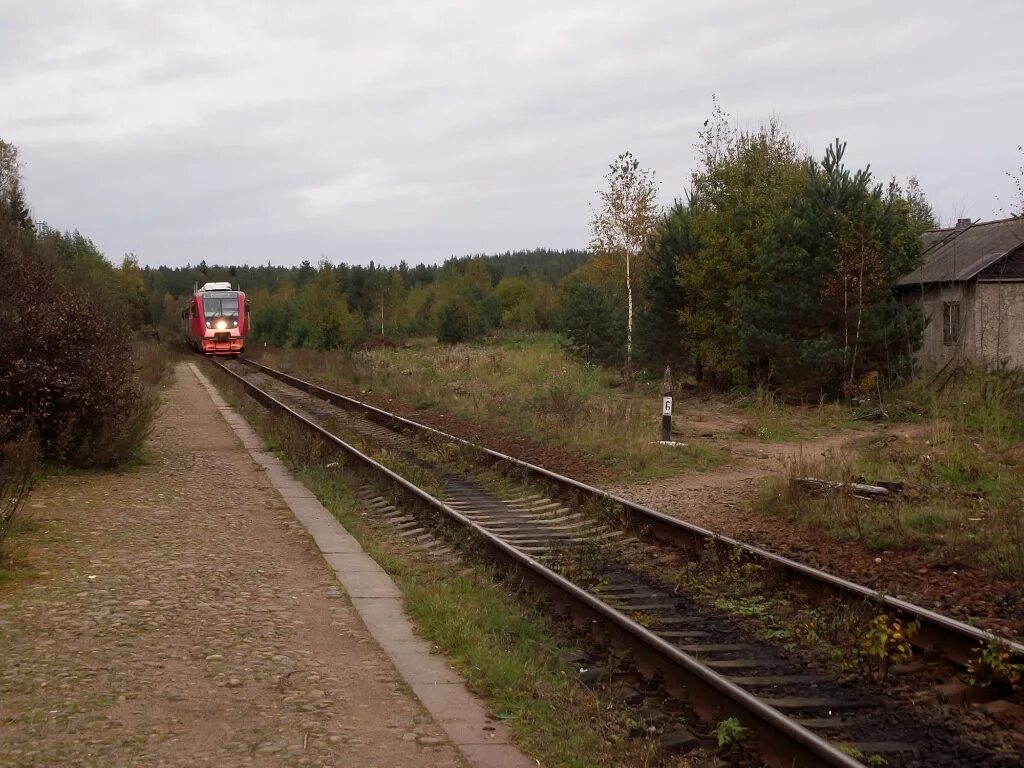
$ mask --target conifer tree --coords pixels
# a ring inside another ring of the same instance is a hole
[[[895,280],[915,268],[921,256],[915,221],[905,201],[890,187],[888,194],[872,182],[869,168],[852,173],[841,162],[846,147],[837,140],[827,151],[821,164],[808,160],[805,188],[760,250],[758,260],[762,283],[739,289],[734,302],[739,320],[739,354],[756,378],[772,381],[790,394],[812,397],[849,391],[869,372],[890,377],[906,371],[911,364],[910,351],[918,347],[923,326],[918,308],[899,303],[894,292]]]
[[[678,283],[679,265],[682,261],[699,257],[699,250],[694,217],[689,206],[677,201],[661,218],[649,240],[646,250],[649,268],[643,287],[644,301],[640,303],[637,321],[637,343],[639,359],[645,364],[658,368],[667,365],[678,368],[692,360],[690,341],[682,331],[680,317],[686,306],[686,295]]]

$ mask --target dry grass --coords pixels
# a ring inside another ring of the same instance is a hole
[[[821,498],[804,495],[783,478],[763,493],[758,505],[766,512],[794,519],[812,527],[832,531],[840,538],[859,539],[873,549],[919,549],[929,551],[940,561],[978,563],[989,567],[994,573],[1011,576],[1024,575],[1024,449],[1019,438],[1024,430],[1021,401],[1007,395],[1014,391],[1003,374],[970,373],[957,385],[937,393],[918,383],[904,391],[918,391],[918,409],[927,411],[930,417],[900,434],[877,437],[815,462],[803,462],[790,468],[789,476],[809,476],[842,481],[905,483],[907,489],[888,502],[871,502],[838,492]]]
[[[328,386],[338,382],[364,391],[390,395],[419,408],[437,410],[595,458],[625,477],[665,476],[686,468],[704,468],[723,462],[727,455],[716,449],[692,445],[682,449],[657,445],[660,428],[660,397],[657,384],[642,385],[625,393],[615,373],[568,358],[555,335],[532,335],[483,344],[443,346],[422,341],[404,348],[367,350],[348,355],[301,350],[266,350],[259,355],[264,362],[316,379]]]
[[[767,442],[788,442],[818,437],[840,428],[856,428],[855,412],[845,404],[823,400],[811,405],[781,403],[771,390],[759,386],[753,392],[736,394],[731,398],[745,419],[738,431],[740,435]]]

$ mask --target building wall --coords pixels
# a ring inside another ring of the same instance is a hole
[[[921,306],[926,324],[923,337],[922,347],[918,354],[918,363],[928,367],[942,367],[955,355],[966,361],[974,361],[977,353],[977,342],[976,338],[977,316],[975,305],[975,285],[968,283],[955,283],[941,286],[932,286],[912,290],[905,295],[906,300],[918,302]],[[948,302],[960,302],[961,333],[956,344],[946,346],[944,338],[944,305]]]
[[[1024,367],[1024,282],[977,282],[976,287],[977,298],[974,308],[977,351],[974,361],[989,366],[1006,364],[1012,367]]]

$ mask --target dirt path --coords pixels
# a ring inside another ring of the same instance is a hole
[[[860,431],[791,443],[775,443],[716,439],[710,443],[727,448],[735,461],[719,469],[683,473],[667,479],[649,480],[609,487],[612,492],[678,515],[693,523],[739,538],[749,539],[778,534],[778,523],[747,512],[765,480],[781,473],[800,460],[816,460],[855,441],[862,440],[874,433]]]
[[[362,625],[307,537],[236,440],[188,368],[180,367],[151,441],[152,460],[130,473],[52,478],[30,497],[30,506],[42,525],[30,558],[40,579],[0,601],[0,766],[337,766],[463,766],[462,759],[419,705]]]

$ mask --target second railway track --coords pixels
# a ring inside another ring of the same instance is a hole
[[[938,724],[901,709],[873,691],[841,684],[824,672],[813,670],[739,628],[720,612],[698,604],[650,576],[650,568],[638,567],[668,557],[676,546],[691,553],[710,546],[771,567],[814,592],[861,601],[867,599],[922,627],[918,642],[961,665],[975,647],[994,638],[980,630],[753,547],[721,537],[578,482],[426,427],[248,360],[223,367],[264,405],[282,410],[359,463],[398,487],[418,507],[467,528],[495,559],[516,570],[578,619],[598,624],[597,634],[630,651],[639,670],[657,679],[669,692],[686,698],[703,718],[736,716],[755,733],[762,758],[771,765],[861,766],[851,755],[876,755],[890,765],[1019,765],[1018,761],[965,742]],[[465,465],[455,472],[416,448],[424,437],[480,459],[484,465],[498,464],[524,475],[550,492],[495,482],[493,473]],[[337,433],[375,444],[406,465],[434,472],[436,498],[355,448]],[[386,509],[406,535],[423,538],[422,544],[437,555],[447,554],[450,546],[438,540],[414,517],[393,509],[384,497],[368,495],[367,501]],[[615,555],[596,578],[585,566],[596,547]],[[592,514],[594,503],[614,508],[619,526]],[[1006,641],[1006,646],[1024,659],[1024,647]],[[575,576],[574,583],[558,575],[558,570]]]

